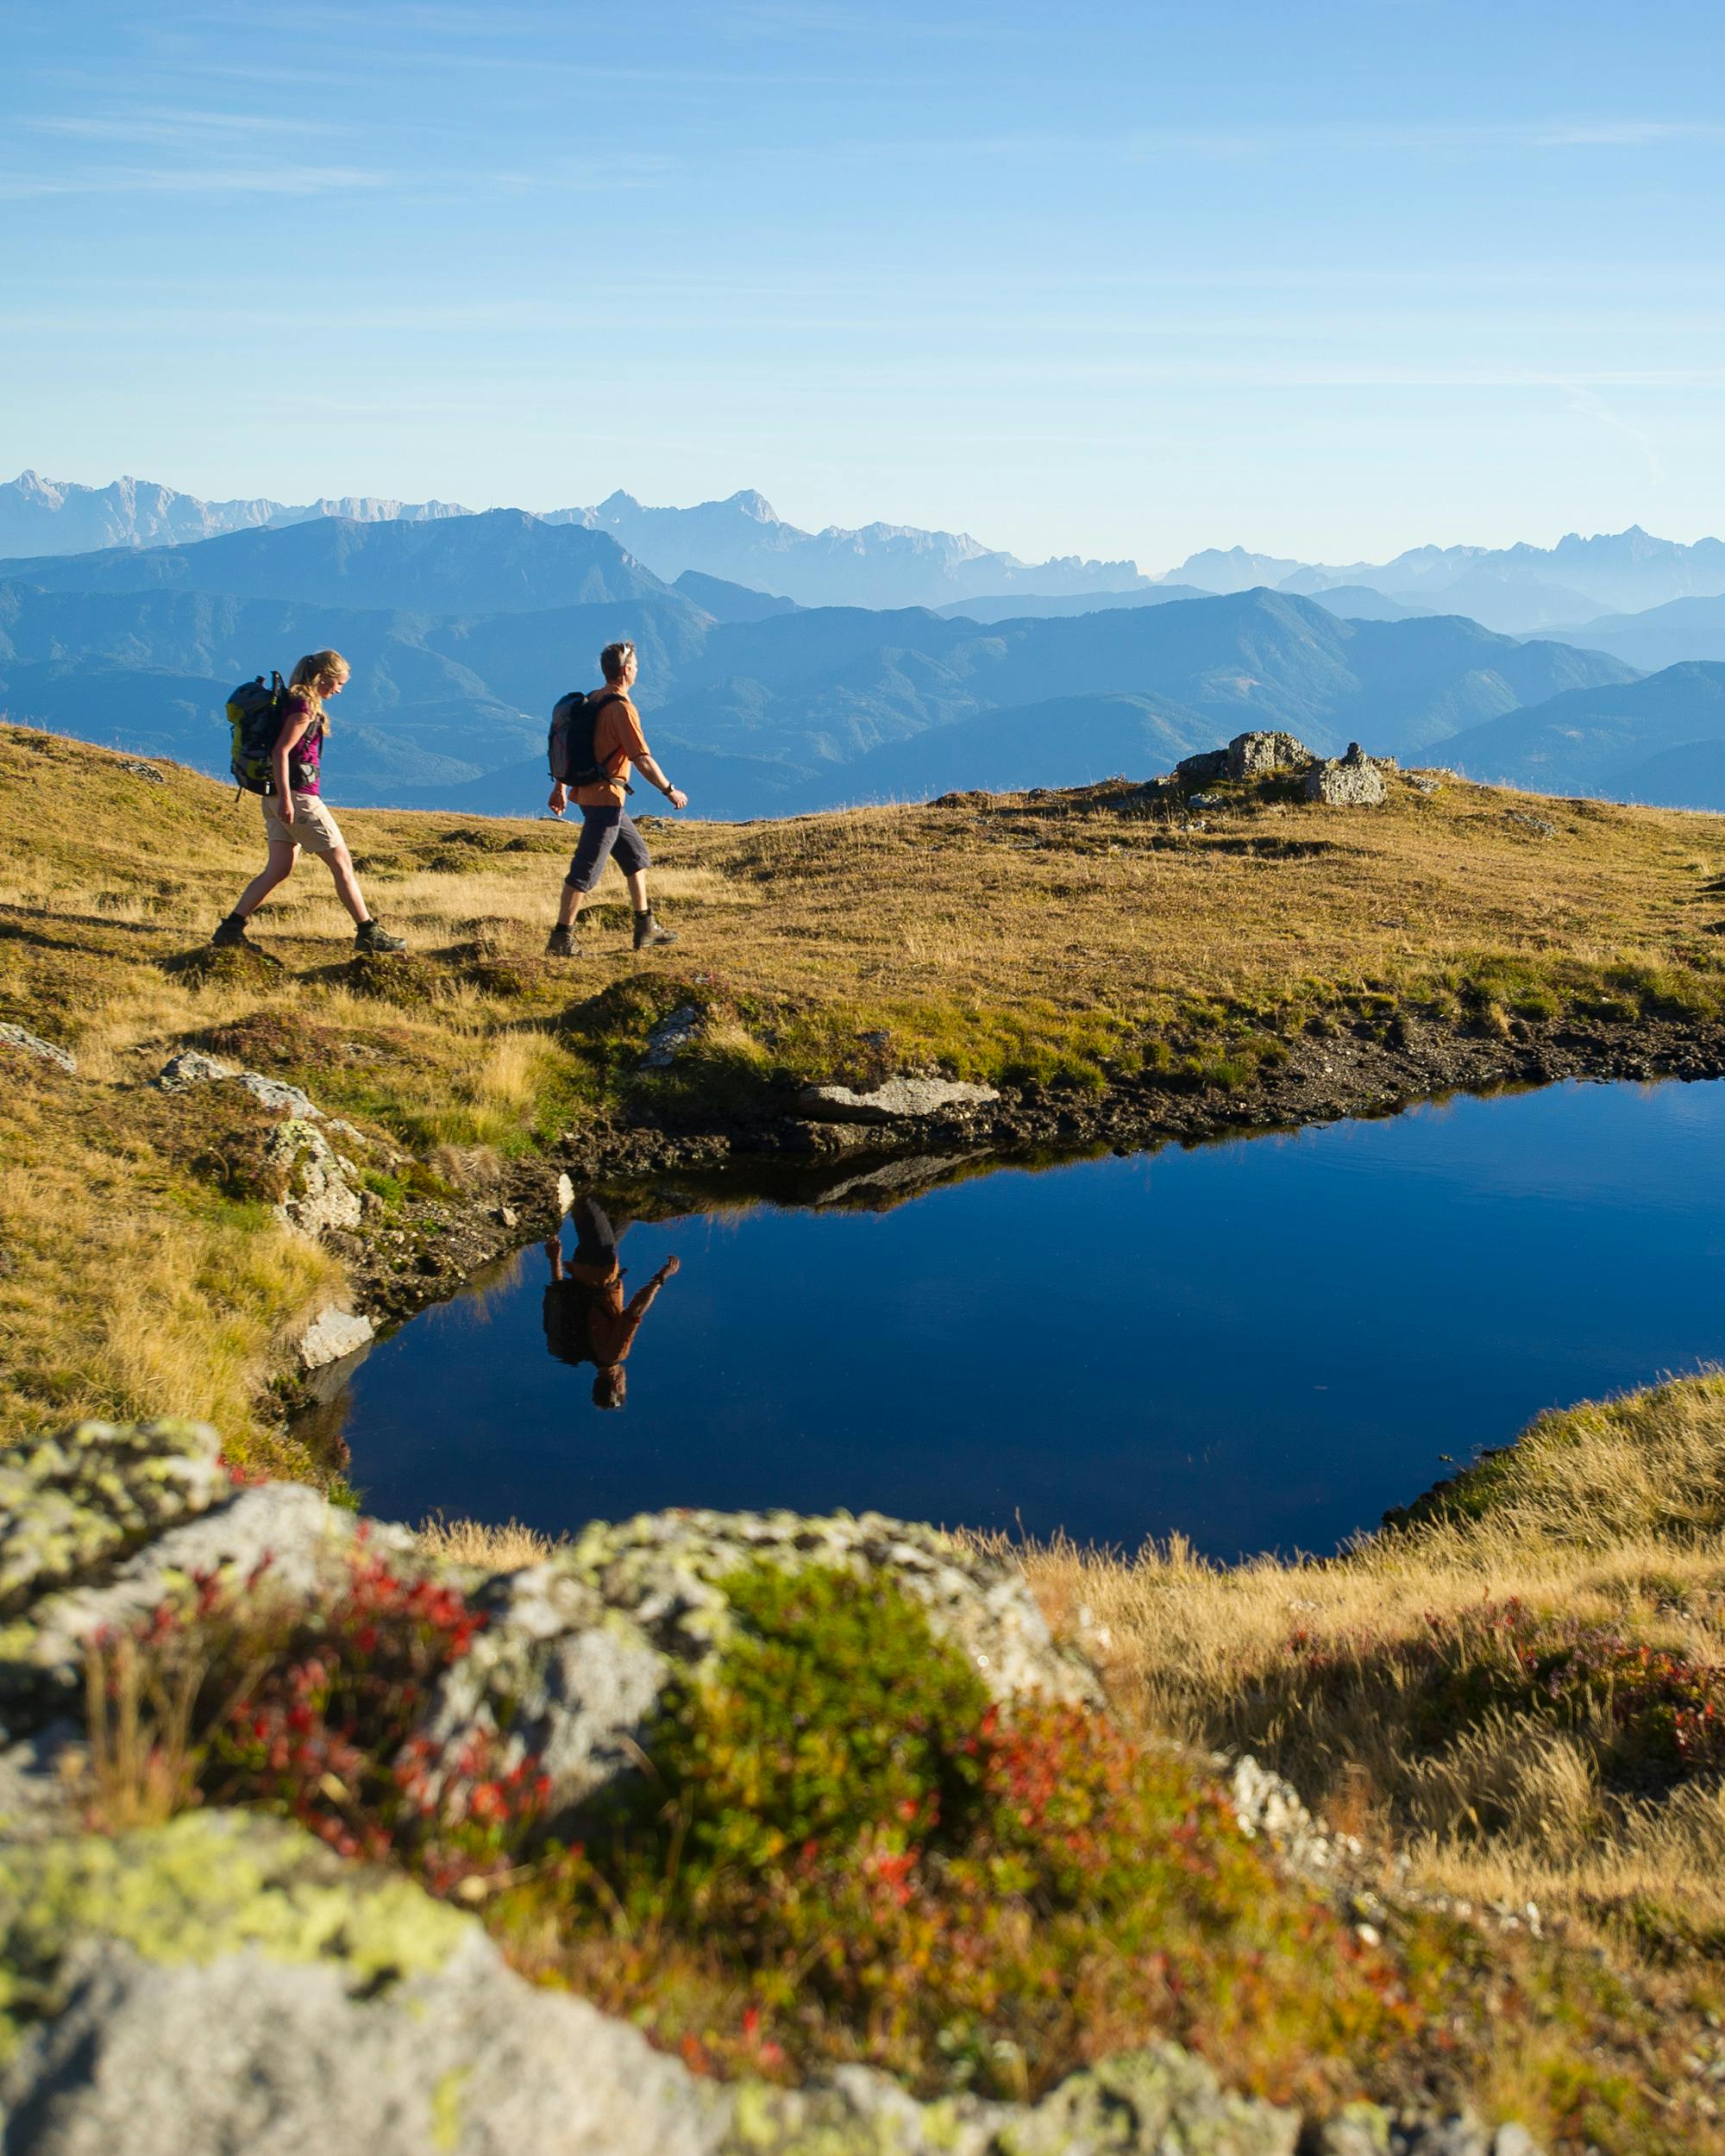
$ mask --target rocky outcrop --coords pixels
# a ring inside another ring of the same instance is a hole
[[[1226,752],[1226,775],[1235,781],[1245,781],[1270,775],[1282,769],[1303,769],[1314,761],[1312,752],[1296,737],[1282,730],[1245,732],[1232,739]]]
[[[1387,798],[1387,787],[1380,768],[1357,743],[1351,743],[1344,758],[1319,762],[1308,774],[1303,789],[1307,800],[1331,806],[1368,806],[1383,805]]]
[[[16,1049],[39,1060],[52,1064],[67,1075],[77,1075],[77,1062],[71,1052],[14,1023],[0,1023],[0,1045]]]
[[[264,1146],[265,1163],[279,1180],[285,1194],[273,1210],[284,1224],[313,1238],[329,1229],[349,1230],[359,1225],[363,1210],[356,1183],[359,1173],[352,1163],[336,1153],[321,1130],[301,1116],[291,1115],[270,1131]]]
[[[163,1828],[107,1840],[94,1836],[15,1849],[0,1857],[0,1929],[7,1965],[29,1977],[30,2015],[13,2015],[16,2049],[0,2084],[10,2145],[47,2156],[209,2156],[229,2150],[267,2156],[364,2148],[370,2156],[429,2156],[430,2152],[690,2156],[720,2147],[729,2104],[725,2092],[653,2053],[639,2033],[572,1997],[543,1992],[511,1973],[474,1921],[431,1899],[407,1880],[344,1865],[298,1828],[246,1814],[189,1813]]]
[[[845,1085],[829,1084],[807,1087],[797,1100],[795,1112],[805,1119],[855,1124],[881,1125],[965,1112],[996,1101],[1000,1097],[995,1089],[984,1086],[937,1078],[900,1075],[893,1077],[867,1092],[858,1092]]]
[[[1201,787],[1223,780],[1242,782],[1266,777],[1283,769],[1302,769],[1314,761],[1312,752],[1293,735],[1276,730],[1253,730],[1235,736],[1224,749],[1200,752],[1176,763],[1175,776],[1185,787]]]
[[[230,1081],[237,1084],[266,1107],[286,1112],[290,1116],[306,1121],[322,1121],[324,1113],[301,1088],[260,1073],[244,1069],[199,1051],[188,1050],[176,1054],[166,1064],[154,1082],[161,1091],[183,1094],[198,1086]]]
[[[554,1827],[638,1758],[642,1732],[673,1675],[699,1673],[718,1657],[735,1631],[724,1585],[726,1573],[762,1560],[790,1571],[825,1564],[861,1575],[884,1569],[925,1611],[932,1632],[960,1647],[997,1700],[1034,1696],[1097,1703],[1101,1693],[1088,1664],[1057,1646],[1015,1565],[977,1553],[934,1530],[866,1514],[856,1519],[681,1511],[590,1526],[568,1549],[532,1568],[494,1579],[474,1595],[489,1620],[468,1652],[444,1679],[428,1727],[447,1766],[463,1757],[477,1735],[494,1740],[503,1767],[536,1752],[550,1780]]]
[[[11,1446],[0,1455],[0,1611],[11,1610],[122,1559],[141,1544],[231,1495],[232,1482],[219,1463],[219,1439],[208,1424],[161,1419],[140,1425],[116,1425],[91,1420]]]

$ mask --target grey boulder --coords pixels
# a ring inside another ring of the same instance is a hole
[[[989,1087],[955,1081],[902,1075],[891,1078],[866,1093],[843,1085],[829,1084],[807,1087],[796,1103],[796,1113],[810,1119],[880,1125],[966,1112],[997,1101],[1000,1094]]]
[[[1358,743],[1351,743],[1344,758],[1320,761],[1307,774],[1303,789],[1307,800],[1331,806],[1369,806],[1383,805],[1388,796],[1383,773],[1374,761],[1364,755]]]

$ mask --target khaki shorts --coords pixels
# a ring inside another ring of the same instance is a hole
[[[336,820],[317,796],[298,792],[293,793],[293,824],[285,824],[276,812],[273,796],[260,798],[267,835],[271,843],[292,843],[322,858],[346,847]]]

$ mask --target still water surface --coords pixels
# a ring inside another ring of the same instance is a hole
[[[973,1175],[883,1212],[770,1202],[740,1210],[660,1187],[644,1219],[605,1199],[632,1296],[668,1257],[681,1262],[643,1319],[628,1358],[627,1404],[607,1413],[593,1404],[594,1372],[549,1354],[542,1315],[549,1260],[536,1245],[373,1351],[351,1380],[345,1430],[367,1510],[415,1520],[433,1510],[561,1530],[666,1505],[856,1510],[1128,1545],[1177,1531],[1219,1558],[1266,1548],[1327,1551],[1447,1472],[1441,1457],[1506,1441],[1540,1409],[1725,1359],[1725,1083],[1560,1087],[1194,1150]]]

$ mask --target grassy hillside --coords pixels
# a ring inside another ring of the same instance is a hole
[[[480,1188],[499,1161],[544,1156],[605,1119],[686,1129],[775,1121],[799,1081],[923,1067],[1021,1087],[1053,1106],[1127,1088],[1226,1120],[1233,1094],[1313,1041],[1391,1040],[1406,1025],[1537,1038],[1573,1026],[1713,1025],[1725,1005],[1725,954],[1717,937],[1725,827],[1707,816],[1540,802],[1447,780],[1429,795],[1398,778],[1383,811],[1344,812],[1220,787],[1199,828],[1119,788],[731,826],[655,821],[658,898],[682,941],[648,963],[633,959],[614,880],[573,964],[541,955],[571,836],[555,825],[356,811],[343,818],[375,910],[411,939],[405,961],[359,966],[324,871],[309,862],[255,926],[279,967],[201,948],[260,854],[256,805],[174,766],[140,767],[55,736],[0,728],[0,1016],[75,1051],[78,1076],[4,1049],[7,1189],[0,1269],[0,1418],[15,1428],[77,1410],[205,1412],[259,1457],[278,1457],[265,1388],[291,1328],[338,1288],[348,1261],[272,1226],[254,1167],[269,1113],[219,1087],[169,1100],[150,1084],[170,1053],[192,1044],[300,1084],[407,1163],[377,1175],[386,1225],[418,1189]],[[707,1019],[696,1049],[662,1075],[637,1070],[650,1026],[684,1003]]]

